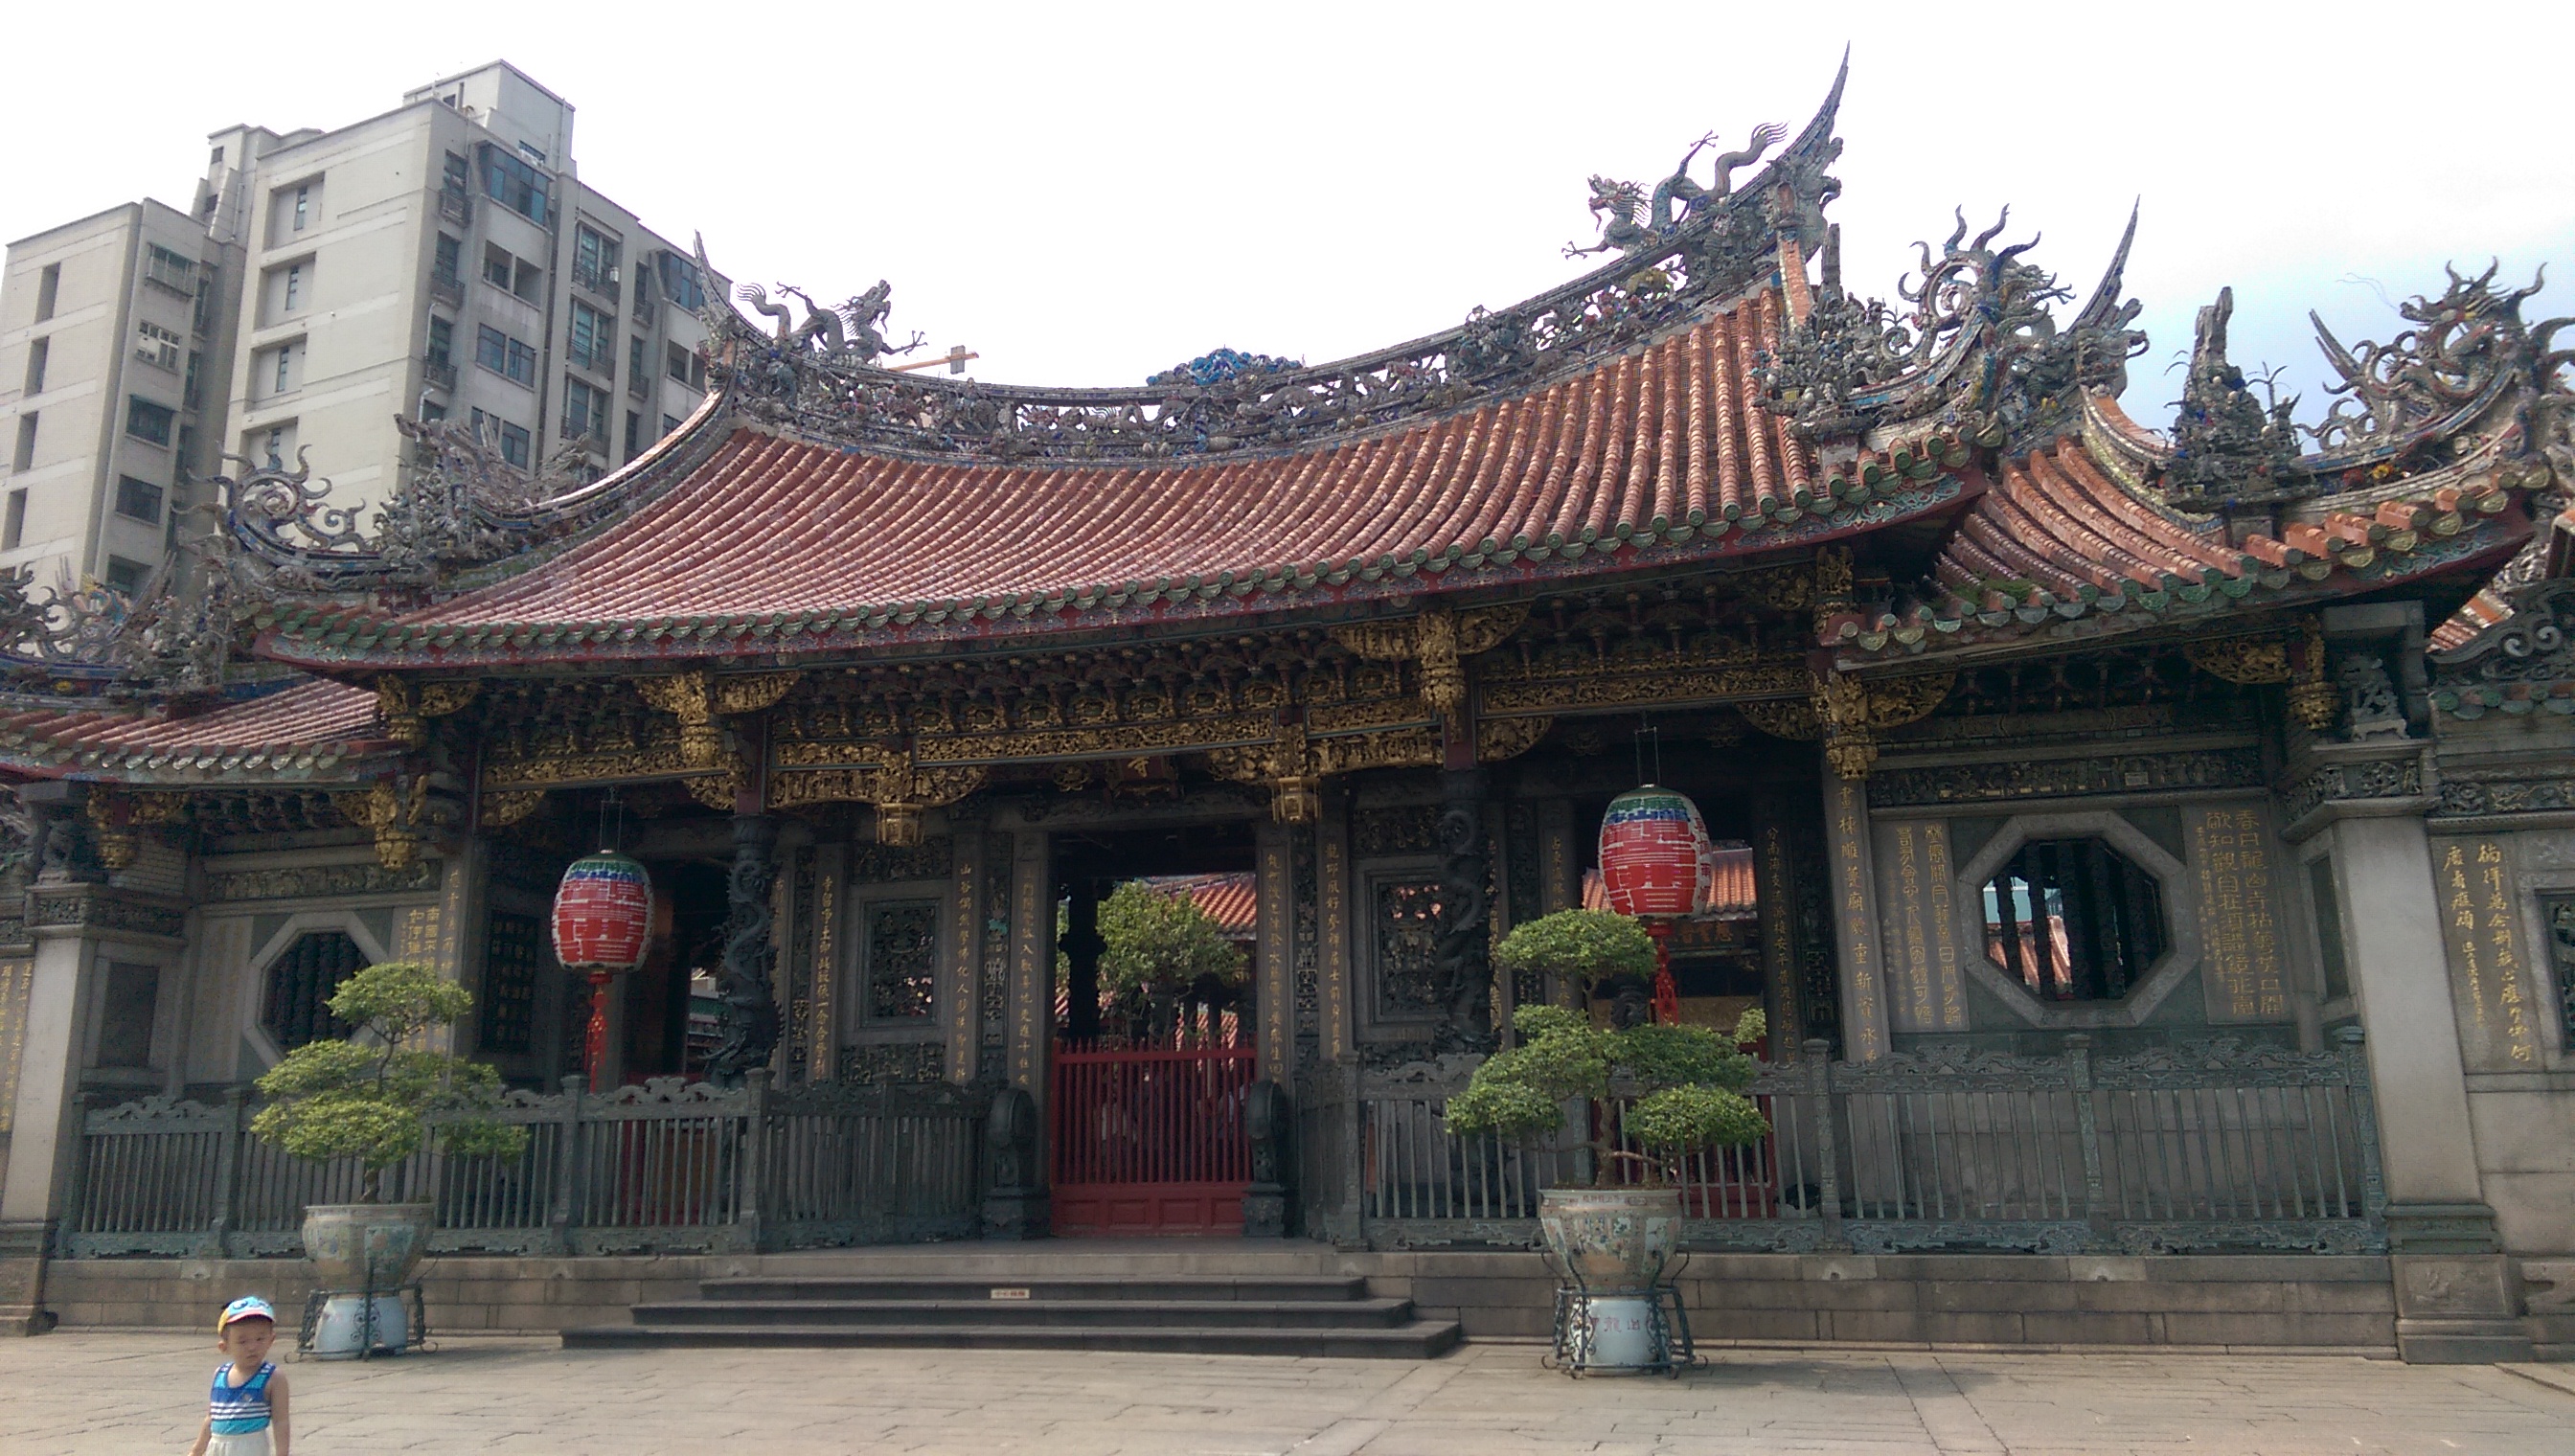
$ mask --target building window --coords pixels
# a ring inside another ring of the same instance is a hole
[[[533,1049],[536,999],[541,976],[550,958],[545,947],[543,923],[534,916],[497,912],[490,917],[482,992],[480,1039],[482,1050],[505,1054],[527,1053]]]
[[[130,397],[125,431],[128,436],[155,446],[168,447],[172,440],[176,412],[170,408],[139,397]]]
[[[144,319],[138,322],[134,355],[139,361],[176,372],[180,365],[184,340],[179,333]]]
[[[201,380],[203,356],[201,352],[192,350],[187,355],[183,386],[183,408],[190,411],[199,410],[202,406]]]
[[[628,377],[630,391],[641,391],[646,375],[647,343],[642,337],[631,337],[628,359]]]
[[[534,387],[537,355],[532,347],[488,325],[478,325],[477,360],[478,365],[524,386]]]
[[[259,438],[260,459],[272,468],[281,466],[290,443],[288,427],[275,425],[267,430]]]
[[[570,310],[569,360],[576,366],[613,376],[615,365],[614,353],[615,323],[614,318],[576,300]]]
[[[483,276],[486,281],[506,291],[512,289],[514,282],[514,259],[507,251],[495,245],[487,244],[483,264]]]
[[[445,154],[442,184],[443,191],[456,194],[470,193],[469,163],[463,155],[449,151]]]
[[[149,524],[158,524],[161,518],[164,495],[163,487],[129,476],[120,476],[115,501],[116,514]]]
[[[149,1069],[151,1061],[160,977],[159,967],[149,964],[110,960],[104,981],[97,1063],[100,1068]]]
[[[192,334],[203,337],[212,335],[215,315],[219,301],[215,268],[208,266],[202,271],[193,303],[190,327]]]
[[[147,247],[144,271],[145,281],[187,298],[193,298],[196,288],[196,261],[186,256],[156,243]]]
[[[130,597],[139,595],[150,573],[149,565],[111,555],[108,562],[105,580],[110,589]]]
[[[44,266],[39,275],[34,317],[36,323],[52,319],[57,305],[61,270],[61,265],[57,263]]]
[[[20,488],[8,492],[4,521],[0,521],[0,550],[17,550],[23,543],[26,516],[27,494],[26,489]]]
[[[271,351],[261,370],[261,378],[270,385],[269,394],[281,394],[290,392],[298,386],[296,367],[298,356],[297,344],[286,343]]]
[[[667,414],[662,417],[662,436],[667,436],[679,428],[681,421],[676,417]]]
[[[273,961],[266,972],[262,1024],[281,1049],[289,1051],[318,1040],[345,1038],[354,1029],[331,1014],[327,1002],[339,985],[370,962],[351,936],[338,930],[304,933]]]
[[[607,393],[579,379],[567,378],[563,430],[567,438],[589,437],[595,445],[605,448],[609,399]]]
[[[428,320],[426,358],[428,362],[443,369],[452,367],[453,339],[453,326],[446,320],[433,317]]]
[[[503,422],[499,430],[501,453],[506,463],[520,470],[530,469],[532,461],[532,442],[530,433],[527,429]]]
[[[22,473],[32,468],[37,440],[39,414],[30,410],[18,418],[12,466],[13,471]]]
[[[613,301],[619,296],[620,244],[585,225],[577,228],[575,241],[574,276],[576,284]]]
[[[678,307],[693,311],[703,310],[706,303],[705,289],[695,264],[687,258],[665,251],[659,255],[659,272],[663,297]]]
[[[529,164],[486,142],[480,146],[486,193],[490,198],[542,225],[549,219],[550,181]]]
[[[312,188],[310,184],[297,185],[294,193],[292,230],[298,232],[305,231],[310,220]]]
[[[36,338],[29,343],[23,391],[27,395],[42,394],[49,358],[49,338]]]
[[[936,943],[940,901],[933,899],[874,901],[867,909],[862,971],[867,1021],[915,1021],[930,1016],[934,1008],[936,976]]]
[[[624,445],[625,456],[630,459],[639,454],[642,447],[642,427],[644,418],[639,412],[628,411],[625,416]]]
[[[705,362],[703,358],[674,341],[666,346],[666,373],[672,380],[682,383],[692,389],[703,392],[706,386]]]
[[[434,256],[433,278],[443,283],[456,284],[461,282],[461,241],[442,233],[436,237]]]
[[[295,264],[287,267],[284,284],[283,307],[288,312],[294,312],[302,308],[303,265]]]
[[[1440,891],[1438,883],[1386,878],[1372,883],[1372,958],[1375,1016],[1380,1019],[1414,1019],[1438,1013],[1445,1004],[1436,965],[1437,918]]]
[[[1982,886],[1987,955],[2036,996],[2046,1001],[2106,1001],[2122,998],[2168,945],[2159,886],[2155,878],[2098,838],[2026,841]]]

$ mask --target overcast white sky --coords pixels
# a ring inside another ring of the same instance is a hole
[[[676,239],[702,229],[718,265],[742,280],[795,282],[831,299],[892,279],[895,328],[981,351],[977,375],[1007,382],[1121,386],[1219,345],[1321,362],[1442,328],[1570,277],[1562,244],[1593,239],[1583,181],[1595,171],[1651,183],[1708,129],[1732,146],[1762,120],[1801,126],[1823,96],[1845,40],[1854,56],[1840,122],[1846,278],[1889,299],[1918,239],[1944,236],[1955,204],[1978,226],[2009,202],[2015,238],[2045,232],[2034,260],[2088,291],[2135,196],[2144,213],[2127,282],[2154,340],[2127,401],[2150,424],[2167,420],[2194,309],[2232,282],[2238,362],[2285,364],[2314,412],[2319,369],[2303,316],[2316,307],[2347,341],[2399,328],[2381,297],[2437,291],[2443,259],[2575,273],[2575,157],[2561,97],[2575,4],[2116,5],[1358,4],[693,5],[651,18],[599,6],[451,3],[415,6],[261,5],[262,30],[225,29],[204,6],[29,6],[7,22],[13,83],[0,91],[0,133],[17,138],[0,201],[0,237],[15,238],[143,194],[187,206],[209,132],[232,121],[335,128],[391,108],[405,89],[500,56],[574,102],[581,175]],[[2575,286],[2560,278],[2536,306],[2575,312]]]

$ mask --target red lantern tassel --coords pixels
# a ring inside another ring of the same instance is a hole
[[[1648,926],[1656,950],[1656,969],[1653,987],[1652,1007],[1654,1018],[1660,1024],[1679,1025],[1679,1009],[1676,985],[1669,966],[1668,941],[1670,925],[1657,921]]]

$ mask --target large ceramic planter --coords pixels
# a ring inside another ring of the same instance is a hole
[[[318,1286],[339,1291],[392,1290],[408,1283],[427,1252],[434,1216],[433,1205],[426,1203],[314,1205],[307,1206],[301,1233],[307,1255],[315,1266]]]
[[[1559,1319],[1570,1318],[1576,1325],[1557,1329],[1558,1353],[1575,1373],[1631,1374],[1670,1369],[1670,1351],[1653,1288],[1675,1249],[1682,1224],[1678,1190],[1667,1188],[1612,1188],[1608,1189],[1550,1189],[1541,1191],[1539,1218],[1543,1240],[1579,1286],[1582,1295],[1571,1307],[1559,1306]]]
[[[1540,1194],[1539,1223],[1547,1246],[1585,1291],[1594,1295],[1643,1293],[1654,1285],[1674,1251],[1682,1227],[1679,1191],[1671,1188],[1606,1188],[1602,1189],[1545,1189]]]

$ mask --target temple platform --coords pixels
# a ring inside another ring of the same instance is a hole
[[[947,1243],[749,1256],[722,1254],[569,1258],[438,1256],[423,1277],[432,1331],[567,1333],[590,1345],[640,1339],[626,1330],[682,1326],[770,1327],[762,1342],[795,1343],[787,1328],[837,1327],[836,1343],[941,1343],[928,1332],[1024,1328],[1031,1314],[984,1315],[1023,1302],[1002,1290],[1051,1288],[1069,1328],[1154,1330],[1155,1340],[1125,1348],[1214,1348],[1220,1329],[1308,1328],[1413,1355],[1433,1354],[1454,1340],[1539,1339],[1548,1329],[1551,1279],[1536,1253],[1505,1251],[1364,1251],[1299,1241],[1138,1239]],[[2304,1350],[2393,1355],[2397,1309],[2385,1257],[2296,1255],[2052,1256],[2009,1254],[1695,1254],[1678,1271],[1697,1341],[1705,1346],[1836,1343],[1934,1348]],[[225,1300],[244,1292],[300,1301],[310,1280],[304,1261],[136,1259],[59,1260],[49,1268],[47,1302],[66,1328],[197,1328]],[[1269,1319],[1231,1319],[1203,1307],[1222,1299]],[[951,1333],[946,1343],[1013,1343],[1008,1334]],[[2563,1357],[2568,1347],[2533,1331],[2546,1353]]]

